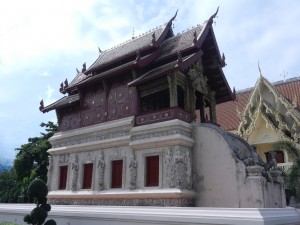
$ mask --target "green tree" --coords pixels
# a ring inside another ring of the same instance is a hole
[[[29,138],[28,143],[23,145],[15,150],[19,151],[14,162],[14,166],[16,173],[18,181],[22,180],[25,178],[30,178],[30,180],[37,178],[39,178],[46,182],[47,180],[47,167],[49,163],[47,150],[51,148],[51,145],[48,140],[57,130],[57,126],[53,122],[43,123],[42,122],[41,127],[45,127],[46,133],[41,133],[40,137]]]
[[[52,121],[47,123],[42,123],[40,126],[44,128],[46,132],[42,133],[40,137],[29,138],[27,143],[16,149],[18,152],[14,161],[12,169],[0,174],[0,202],[30,202],[34,199],[28,199],[26,194],[28,186],[35,178],[39,178],[45,182],[47,182],[47,167],[49,164],[49,155],[46,151],[52,147],[48,140],[57,130],[57,127]]]
[[[18,190],[16,187],[16,177],[14,172],[13,169],[11,169],[7,171],[2,171],[0,174],[0,202],[4,203],[15,202],[17,201],[18,191]]]
[[[286,172],[285,179],[287,188],[291,190],[295,195],[299,202],[300,200],[300,151],[296,146],[294,143],[285,141],[278,141],[280,142],[276,142],[272,147],[273,152],[274,151],[281,150],[285,150],[291,155],[293,160],[293,164]]]

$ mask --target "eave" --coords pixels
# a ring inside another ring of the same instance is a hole
[[[74,104],[78,102],[79,102],[79,94],[75,94],[75,95],[64,96],[64,97],[53,103],[45,107],[41,108],[40,109],[41,112],[45,113],[55,109],[66,107]]]

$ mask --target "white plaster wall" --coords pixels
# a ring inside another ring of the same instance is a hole
[[[50,190],[48,198],[79,198],[89,197],[96,194],[99,199],[110,194],[113,199],[114,193],[118,193],[125,195],[149,194],[154,193],[159,190],[161,194],[165,193],[165,197],[169,199],[172,192],[178,198],[189,198],[194,197],[191,189],[191,164],[190,160],[191,150],[194,141],[192,137],[190,124],[177,120],[168,121],[160,123],[136,127],[132,128],[131,118],[118,121],[125,133],[131,135],[119,136],[115,133],[119,134],[115,124],[108,123],[102,126],[93,126],[89,129],[75,131],[77,139],[69,133],[57,135],[52,140],[54,147],[48,151],[52,156],[52,163],[49,184]],[[189,180],[189,185],[181,186],[170,186],[167,166],[172,166],[165,163],[165,154],[170,153],[173,157],[176,151],[180,152],[181,156],[186,158],[187,174],[184,178]],[[145,182],[145,177],[146,171],[145,164],[145,157],[154,155],[159,155],[159,185],[155,187],[146,187]],[[111,161],[123,159],[123,180],[121,188],[111,188]],[[94,163],[93,172],[92,185],[91,189],[82,189],[84,163]],[[59,168],[64,165],[68,165],[68,169],[67,186],[66,190],[58,190],[59,184]],[[134,154],[137,162],[136,172],[136,185],[134,190],[131,190],[130,180],[131,176],[129,165],[132,153]],[[104,189],[98,190],[99,176],[99,172],[97,166],[102,152],[105,164],[104,173]],[[76,191],[72,191],[72,164],[76,154],[79,164]],[[102,140],[102,136],[106,136],[101,128],[105,128],[110,137],[117,137],[113,139],[109,138]],[[81,140],[81,148],[76,144],[72,144]],[[189,194],[179,196],[178,193],[187,193]],[[95,143],[95,139],[100,142]],[[126,136],[127,141],[124,141]]]
[[[192,154],[194,179],[193,179],[197,194],[196,201],[196,206],[215,207],[240,207],[238,196],[237,169],[235,160],[232,156],[228,144],[223,137],[216,130],[205,127],[200,127],[194,126],[194,132],[195,142]]]
[[[254,174],[247,174],[245,165],[234,153],[251,147],[247,143],[227,134],[218,127],[211,125],[195,125],[194,128],[195,143],[193,151],[193,177],[194,187],[197,194],[196,201],[196,206],[215,207],[228,207],[251,208],[282,208],[286,207],[285,200],[284,188],[282,183],[275,183],[267,182],[261,173],[263,169],[262,167],[261,171]]]

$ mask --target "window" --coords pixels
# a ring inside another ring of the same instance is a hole
[[[111,188],[121,188],[122,186],[122,178],[123,164],[123,160],[115,160],[113,161],[112,162],[112,166],[111,164],[112,170],[112,175],[111,184]]]
[[[284,155],[283,151],[276,151],[276,155],[275,158],[277,163],[284,163]],[[266,152],[268,153],[265,153],[267,161],[268,164],[272,159],[271,152]]]
[[[159,184],[159,157],[158,155],[156,156],[152,156],[146,157],[146,186],[150,187],[151,186],[158,186]]]
[[[67,178],[68,166],[60,166],[60,173],[59,188],[61,190],[66,189]]]
[[[157,111],[158,110],[170,107],[170,102],[169,91],[167,88],[166,90],[160,91],[146,96],[141,98],[141,111],[142,113],[147,112]]]
[[[92,180],[93,168],[93,164],[91,163],[87,164],[84,164],[84,169],[83,184],[83,189],[90,189],[92,185]]]
[[[178,103],[178,107],[183,108],[181,109],[185,109],[185,92],[181,86],[177,86],[177,93]]]

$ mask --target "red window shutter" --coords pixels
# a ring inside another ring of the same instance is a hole
[[[272,159],[270,152],[267,152],[265,153],[266,157],[267,163],[270,163]]]
[[[276,151],[276,158],[275,156],[277,163],[284,163],[284,155],[283,151]]]
[[[84,174],[83,185],[83,189],[90,189],[92,184],[92,180],[93,168],[93,164],[91,163],[89,164],[85,164],[84,167]]]
[[[146,158],[146,186],[158,186],[159,184],[159,156],[150,156]]]
[[[284,155],[283,151],[276,151],[276,155],[275,158],[277,163],[284,163]],[[271,154],[272,153],[268,152],[264,154],[266,154],[267,163],[271,162],[272,158]]]
[[[114,188],[121,188],[122,186],[122,174],[123,164],[123,160],[114,160],[116,161],[112,161],[112,172],[111,187]]]
[[[61,166],[60,169],[60,176],[59,189],[61,190],[66,189],[67,178],[68,166]]]

